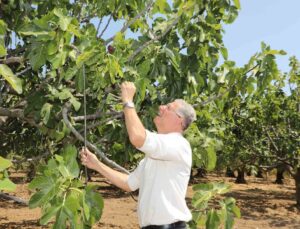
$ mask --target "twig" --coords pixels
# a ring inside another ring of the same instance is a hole
[[[21,71],[15,74],[17,76],[19,76],[25,73],[31,69],[31,66],[28,67]]]
[[[80,6],[80,1],[78,2],[79,4],[78,5],[80,9],[78,14],[77,17],[78,22],[82,21],[81,20],[81,16],[82,10],[84,7],[83,6],[83,2]]]
[[[74,49],[76,51],[76,55],[79,55],[80,53],[80,51],[75,45],[71,44],[70,47]]]
[[[235,123],[232,123],[228,121],[221,118],[216,118],[218,119],[225,123],[239,128]]]
[[[87,147],[97,154],[103,161],[104,162],[110,166],[115,168],[127,174],[129,174],[129,171],[128,171],[124,168],[113,161],[107,158],[105,154],[101,151],[94,145],[88,141],[86,141],[86,143]],[[63,118],[64,121],[67,126],[75,136],[77,139],[83,142],[84,142],[84,139],[82,135],[73,127],[68,118],[68,111],[70,107],[70,104],[66,104],[63,108],[62,112]]]
[[[103,17],[101,17],[101,19],[99,21],[96,32],[96,38],[99,31],[100,27],[100,26],[102,23]]]
[[[104,33],[106,30],[108,26],[109,25],[112,18],[112,15],[110,15],[110,18],[109,18],[107,23],[103,30],[102,31],[98,38],[101,38]],[[107,44],[105,41],[105,46]],[[109,43],[109,42],[108,41],[108,43]]]
[[[82,18],[81,23],[86,23],[90,21],[90,19],[97,16],[97,13],[93,13],[95,14],[92,14],[86,17]]]
[[[271,128],[277,139],[279,138],[278,133],[275,129],[274,126],[271,126]]]

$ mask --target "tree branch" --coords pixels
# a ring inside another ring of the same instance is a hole
[[[263,129],[266,133],[268,138],[277,152],[279,152],[279,149],[269,134],[269,132],[263,128]]]
[[[87,128],[88,130],[98,126],[102,124],[110,121],[113,120],[120,118],[124,117],[123,116],[123,113],[119,112],[121,113],[115,113],[117,114],[111,117],[106,119],[107,120],[102,120],[91,124],[87,126]],[[82,133],[83,130],[78,131],[81,133]]]
[[[41,125],[35,122],[34,119],[27,117],[24,116],[24,110],[22,109],[11,109],[0,107],[0,116],[4,116],[12,118],[18,118],[24,121],[32,126],[37,127],[37,128],[42,126]]]
[[[231,90],[234,85],[235,87],[235,84],[233,85],[226,90],[226,91],[222,93],[217,95],[211,96],[206,100],[198,104],[194,104],[193,107],[203,106],[222,97]]]
[[[33,162],[31,161],[35,162],[51,154],[50,151],[47,151],[42,154],[31,158],[25,158],[20,160],[14,159],[11,161],[15,164],[21,164],[25,162],[29,162],[27,161]]]
[[[277,139],[278,137],[279,139],[278,133],[275,129],[274,126],[271,126],[271,128]]]
[[[12,49],[8,49],[7,52],[9,56],[11,56],[18,55],[22,53],[26,50],[25,46],[21,46],[23,47],[20,47]]]
[[[28,205],[28,201],[22,199],[14,196],[11,196],[7,194],[0,192],[0,198],[3,198],[8,200],[12,200],[20,204],[27,205]]]
[[[6,59],[1,59],[0,62],[2,64],[8,64],[6,65],[17,63],[23,63],[24,61],[24,57],[10,57]]]
[[[141,52],[141,51],[154,42],[160,39],[166,35],[172,28],[172,27],[178,23],[179,19],[179,17],[177,17],[166,29],[160,36],[156,36],[152,39],[148,41],[134,51],[128,59],[128,62],[131,62],[135,56]]]
[[[123,28],[119,31],[122,33],[123,33],[138,19],[151,9],[152,5],[154,4],[154,0],[151,0],[147,5],[143,11],[142,11],[138,14],[131,20],[123,26]],[[112,41],[115,37],[117,35],[115,35],[105,41],[105,45],[106,45]],[[101,37],[102,33],[100,36]]]
[[[293,165],[291,163],[287,162],[288,158],[280,158],[279,156],[275,155],[261,155],[260,152],[259,152],[255,149],[256,148],[246,142],[247,146],[251,149],[253,153],[247,153],[250,155],[255,155],[259,157],[262,157],[272,159],[272,158],[277,160],[289,166],[293,167]],[[248,148],[242,145],[240,146],[244,147],[246,149]]]
[[[111,111],[106,113],[100,112],[102,111],[97,111],[96,113],[89,115],[86,116],[86,119],[89,120],[93,120],[98,118],[104,115],[108,115],[112,116],[111,115],[115,118],[118,118],[122,116],[123,115],[122,112]],[[84,120],[84,116],[76,116],[74,117],[71,118],[76,122],[78,121],[82,121]]]
[[[14,118],[19,118],[24,119],[24,110],[20,109],[11,109],[0,107],[0,116],[6,116]]]
[[[271,170],[278,167],[278,166],[282,164],[277,164],[279,163],[272,165],[271,166],[267,166],[259,165],[258,168],[265,170]]]
[[[102,161],[110,166],[115,168],[127,174],[130,172],[113,161],[107,158],[105,154],[101,151],[94,145],[88,141],[86,141],[86,143],[87,147],[97,154],[101,159]],[[62,112],[63,118],[64,121],[67,126],[75,136],[77,139],[83,142],[84,142],[84,139],[82,135],[73,127],[68,118],[68,111],[70,107],[70,104],[66,104],[63,108]]]

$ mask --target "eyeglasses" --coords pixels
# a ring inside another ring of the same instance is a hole
[[[179,118],[183,118],[182,115],[178,114],[178,112],[172,109],[170,105],[168,104],[166,105],[168,110],[174,112]]]

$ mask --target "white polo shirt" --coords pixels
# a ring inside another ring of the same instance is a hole
[[[129,175],[128,184],[132,191],[139,189],[138,208],[138,213],[139,225],[142,227],[149,225],[158,225],[169,224],[178,221],[190,221],[192,216],[186,204],[185,199],[191,169],[192,159],[192,154],[190,144],[180,133],[158,134],[146,130],[146,139],[144,145],[139,150],[145,153],[145,158],[141,160],[137,168]]]

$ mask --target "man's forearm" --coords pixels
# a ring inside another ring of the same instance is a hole
[[[146,136],[145,128],[142,123],[136,112],[136,110],[132,108],[128,108],[126,107],[124,108],[125,122],[126,126],[130,141],[134,146],[138,148],[142,146],[144,143]]]
[[[131,190],[127,183],[128,177],[128,175],[112,169],[101,162],[99,161],[97,168],[95,170],[101,174],[106,178],[113,184],[125,191],[130,192]]]

